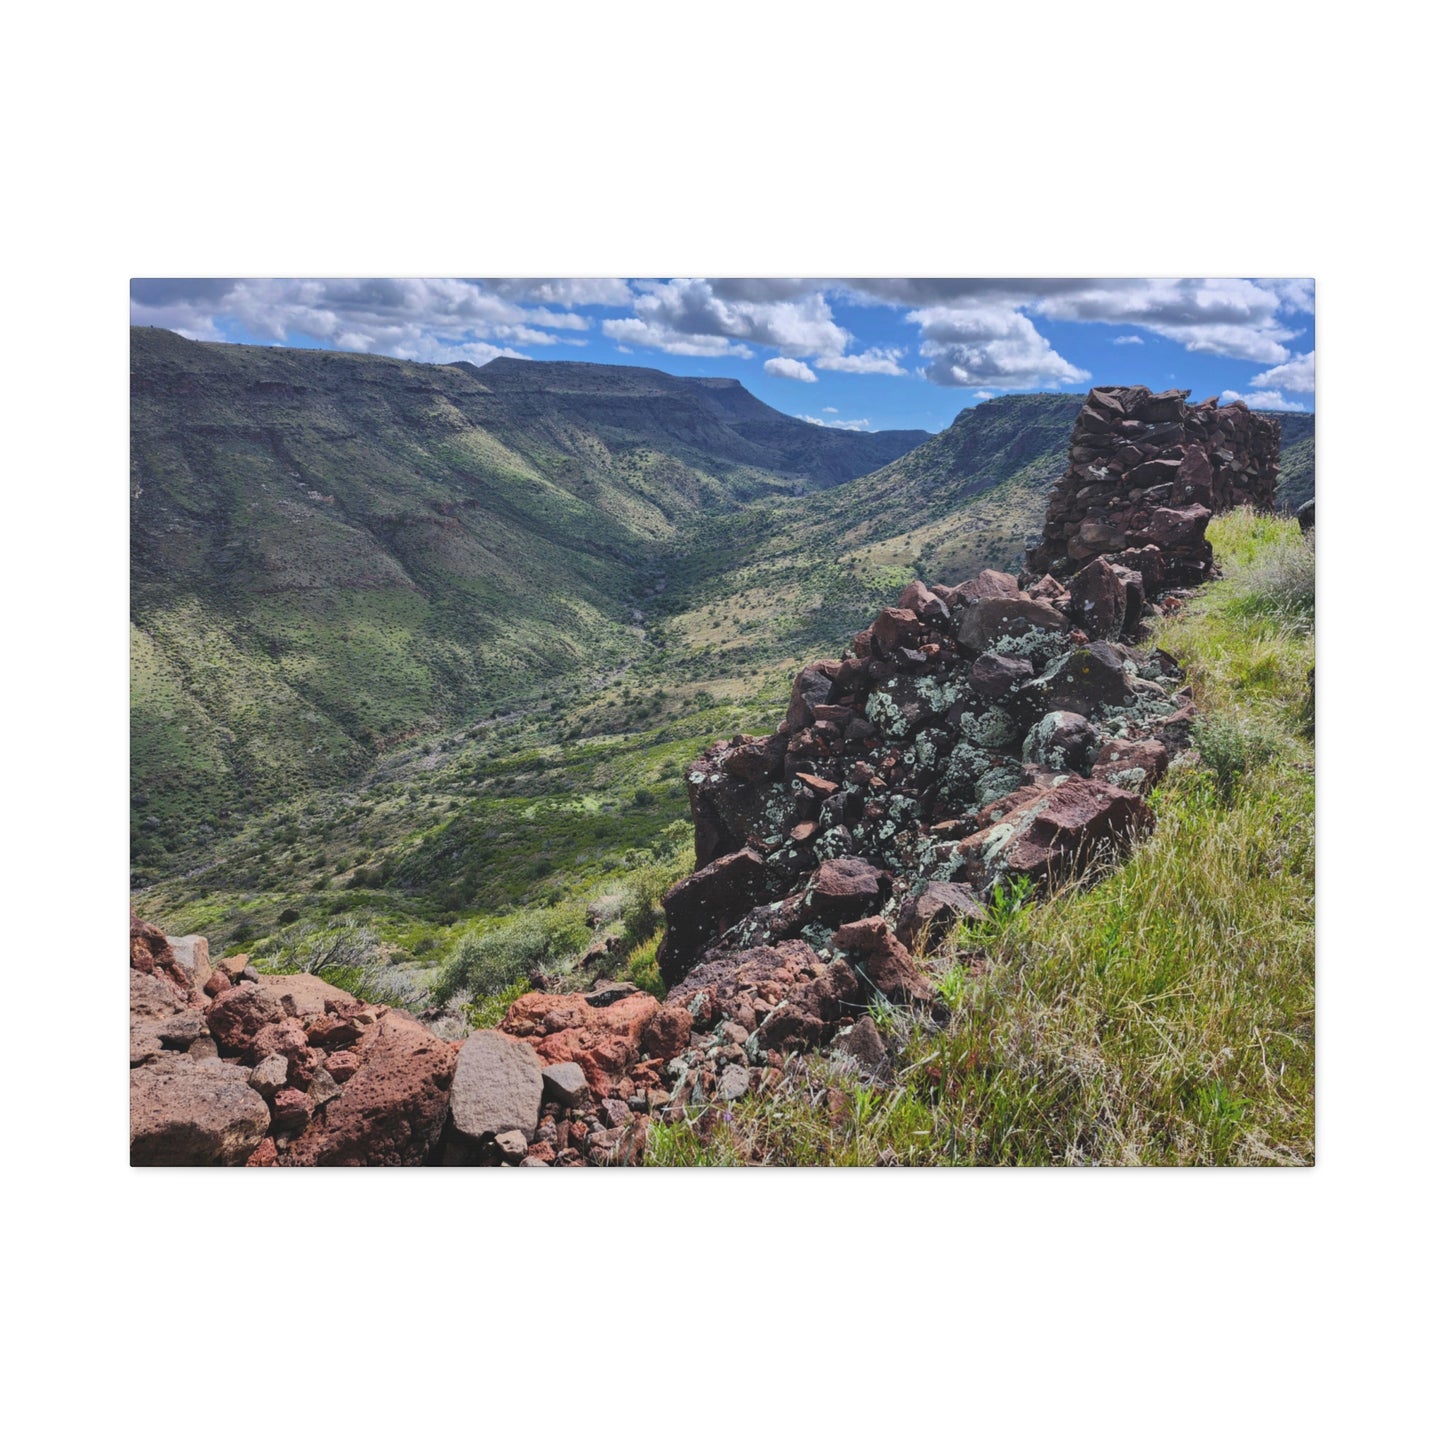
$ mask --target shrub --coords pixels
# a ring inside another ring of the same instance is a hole
[[[582,902],[573,902],[548,909],[530,910],[505,919],[490,928],[466,933],[445,958],[433,992],[440,1002],[463,992],[476,999],[500,993],[524,978],[534,969],[556,967],[584,948],[590,937]]]

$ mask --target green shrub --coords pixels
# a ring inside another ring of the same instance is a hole
[[[560,966],[585,947],[591,937],[581,900],[546,909],[528,910],[507,918],[489,928],[475,930],[463,936],[444,959],[433,993],[442,1002],[462,992],[476,999],[500,993],[525,978],[532,970]]]

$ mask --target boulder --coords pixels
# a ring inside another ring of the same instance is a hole
[[[398,1010],[390,1010],[367,1034],[358,1048],[360,1066],[322,1113],[318,1113],[280,1161],[287,1165],[418,1165],[426,1162],[438,1143],[447,1114],[448,1095],[455,1067],[457,1046],[436,1038],[425,1026]]]
[[[248,1051],[255,1037],[266,1024],[280,1022],[284,1016],[280,1003],[258,983],[243,982],[217,996],[206,1010],[207,1023],[213,1036],[223,1051],[233,1054],[242,1054]]]
[[[907,948],[899,941],[883,918],[876,916],[843,925],[832,937],[833,945],[858,956],[860,970],[880,993],[892,1003],[905,1005],[923,1004],[932,1005],[937,1001],[937,989],[919,970]]]
[[[1027,878],[1041,885],[1058,885],[1108,847],[1122,855],[1136,836],[1152,827],[1154,816],[1138,795],[1093,779],[1069,777],[1050,788],[1029,787],[995,805],[995,822],[958,843],[958,853],[965,861],[966,875],[975,888],[989,887],[1002,873]]]
[[[804,896],[806,907],[817,917],[827,922],[838,922],[851,917],[858,917],[875,910],[887,887],[885,876],[877,867],[858,857],[843,857],[825,861],[810,878]]]
[[[520,1131],[530,1143],[536,1128],[543,1097],[542,1068],[531,1045],[499,1030],[480,1030],[469,1036],[458,1052],[450,1102],[452,1130],[464,1140],[478,1145],[509,1131]]]
[[[1072,772],[1081,773],[1088,771],[1099,744],[1099,732],[1083,715],[1069,711],[1054,711],[1045,715],[1030,731],[1024,742],[1024,759],[1054,773]]]
[[[1076,712],[1087,715],[1104,706],[1119,706],[1127,703],[1131,697],[1124,653],[1106,641],[1095,641],[1074,651],[1047,670],[1043,679],[1043,689],[1051,710]]]
[[[248,1085],[246,1068],[216,1059],[193,1059],[186,1055],[176,1055],[130,1071],[130,1157],[132,1165],[243,1165],[270,1128],[271,1116],[265,1101]]]
[[[871,1016],[864,1014],[857,1023],[839,1032],[835,1040],[835,1049],[844,1056],[853,1059],[864,1074],[873,1074],[887,1062],[887,1049]]]
[[[965,919],[981,920],[987,915],[970,886],[954,882],[935,880],[927,882],[917,896],[906,899],[900,910],[896,931],[901,941],[912,950],[926,937],[937,943],[958,922]]]
[[[544,1099],[561,1105],[566,1108],[578,1107],[587,1099],[589,1090],[587,1077],[580,1065],[571,1061],[546,1066],[542,1071]]]
[[[1124,627],[1127,607],[1126,585],[1103,558],[1097,558],[1082,568],[1070,581],[1070,613],[1091,639],[1117,638]]]
[[[1033,665],[1028,659],[987,652],[976,659],[970,668],[969,683],[974,692],[985,699],[998,700],[1008,697],[1035,675]]]
[[[209,945],[206,937],[194,934],[166,940],[178,964],[187,978],[192,989],[203,989],[214,971],[209,956]]]
[[[143,921],[131,912],[130,917],[130,965],[133,970],[150,975],[158,975],[165,978],[183,992],[190,992],[190,980],[178,962],[165,935],[155,926]]]
[[[260,975],[255,986],[263,994],[276,1003],[281,1014],[302,1020],[308,1026],[325,1014],[329,1005],[335,1008],[349,1006],[354,1008],[358,1002],[352,995],[316,976],[307,974],[282,974],[278,975]]]
[[[1028,597],[1016,591],[1010,596],[987,595],[975,602],[971,602],[955,612],[956,635],[961,645],[976,654],[985,653],[1000,637],[1017,636],[1036,628],[1048,631],[1067,631],[1069,625],[1064,616],[1048,603]]]
[[[1162,779],[1168,766],[1169,754],[1167,746],[1156,738],[1136,740],[1108,739],[1100,749],[1093,763],[1090,775],[1120,789],[1145,794]]]
[[[693,1025],[693,1018],[688,1010],[678,1005],[670,1005],[660,1009],[649,1021],[643,1031],[641,1043],[644,1055],[667,1062],[687,1048]]]

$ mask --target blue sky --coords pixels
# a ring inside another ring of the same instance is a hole
[[[130,290],[132,323],[166,327],[198,340],[368,352],[427,362],[488,361],[499,355],[651,366],[678,375],[731,376],[778,410],[824,425],[863,430],[945,428],[961,410],[1002,392],[1082,391],[1097,383],[1190,388],[1196,401],[1215,394],[1263,409],[1314,410],[1314,284],[1302,279],[793,280],[789,279],[574,279],[400,279],[137,279]]]

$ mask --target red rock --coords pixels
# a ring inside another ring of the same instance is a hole
[[[953,590],[954,603],[975,603],[988,598],[1014,600],[1020,595],[1017,577],[994,570],[984,569],[976,578],[970,579]]]
[[[1091,776],[1121,789],[1145,794],[1163,777],[1168,765],[1169,755],[1167,745],[1156,739],[1150,738],[1137,741],[1111,739],[1102,746],[1092,768]]]
[[[908,950],[895,936],[883,918],[875,916],[844,925],[831,936],[834,946],[861,955],[860,967],[877,990],[892,1002],[900,1004],[933,1004],[937,999],[937,989],[922,975]]]
[[[1127,597],[1125,585],[1102,558],[1096,558],[1072,577],[1070,587],[1070,611],[1090,639],[1118,638],[1122,630],[1126,613]]]
[[[273,1118],[273,1127],[283,1133],[294,1133],[304,1128],[311,1118],[312,1106],[306,1095],[296,1088],[287,1088],[278,1092],[272,1102]]]
[[[815,706],[828,701],[840,664],[833,661],[811,663],[798,673],[794,682],[786,719],[787,732],[797,732],[812,723]]]
[[[598,1097],[607,1097],[642,1055],[644,1034],[661,1009],[657,999],[641,991],[599,1009],[588,1004],[582,995],[525,994],[511,1005],[500,1027],[502,1032],[527,1041],[544,1065],[575,1062],[584,1070],[589,1086]],[[669,1032],[681,1027],[675,1015],[661,1027]]]
[[[245,1050],[244,1056],[249,1062],[258,1063],[267,1056],[273,1054],[283,1056],[288,1064],[287,1082],[298,1089],[305,1089],[311,1084],[322,1056],[308,1044],[306,1032],[297,1019],[284,1019],[276,1023],[267,1024],[257,1031]]]
[[[366,1035],[358,1049],[362,1064],[322,1115],[318,1113],[282,1159],[286,1165],[413,1165],[425,1163],[437,1145],[446,1117],[450,1085],[455,1065],[456,1045],[439,1040],[419,1022],[397,1010],[390,1010]]]
[[[813,821],[805,821],[791,829],[788,836],[794,842],[802,843],[811,839],[818,830],[818,824]]]
[[[959,643],[975,653],[987,652],[1000,637],[1020,635],[1033,628],[1055,631],[1066,631],[1068,625],[1062,614],[1049,604],[1030,598],[1016,591],[1012,596],[987,596],[964,607],[954,615]]]
[[[202,1166],[243,1164],[269,1129],[271,1115],[260,1095],[249,1087],[246,1068],[216,1059],[195,1060],[184,1054],[173,1054],[130,1071],[130,1160],[133,1166]]]
[[[670,1061],[687,1048],[694,1023],[692,1014],[682,1005],[669,1005],[662,1008],[646,1024],[641,1037],[642,1053],[665,1062]]]
[[[838,784],[813,774],[804,772],[800,772],[795,775],[795,780],[801,783],[817,796],[825,799],[837,791]]]
[[[1136,835],[1152,827],[1154,816],[1139,796],[1096,780],[1071,777],[1053,788],[1024,790],[1001,803],[1020,799],[995,822],[956,845],[967,860],[967,876],[977,889],[988,886],[1002,872],[1029,878],[1040,884],[1058,885],[1108,846],[1124,853]]]
[[[279,1163],[277,1146],[274,1139],[268,1136],[259,1143],[245,1162],[245,1167],[275,1167]]]
[[[964,884],[935,880],[927,882],[917,896],[908,898],[900,909],[897,930],[900,940],[911,949],[926,936],[936,943],[942,943],[946,934],[962,919],[982,920],[986,915],[972,890]]]
[[[257,984],[245,982],[223,992],[206,1008],[206,1020],[213,1036],[224,1051],[237,1054],[246,1052],[255,1036],[266,1024],[279,1022],[283,1017],[281,1005]]]
[[[190,991],[190,980],[179,963],[166,937],[159,928],[140,919],[132,912],[130,916],[130,967],[138,972],[162,976],[187,995]]]
[[[868,913],[878,905],[886,885],[884,875],[879,869],[862,858],[844,857],[823,862],[810,879],[805,892],[805,905],[817,916],[826,921],[834,922]]]
[[[917,615],[912,611],[899,608],[885,608],[872,623],[872,631],[875,644],[885,655],[901,647],[912,647],[922,639],[924,628]]]
[[[897,610],[914,613],[919,619],[936,622],[946,621],[951,613],[945,601],[919,581],[915,580],[906,586],[896,602]]]
[[[327,1071],[337,1083],[344,1083],[354,1075],[360,1066],[360,1060],[356,1054],[350,1051],[338,1051],[327,1056],[325,1063]]]

